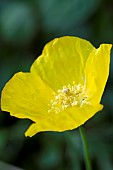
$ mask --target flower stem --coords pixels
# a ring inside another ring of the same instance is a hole
[[[81,136],[83,147],[84,152],[85,162],[86,170],[92,170],[92,167],[90,157],[88,148],[88,144],[87,140],[84,129],[81,125],[81,127],[79,127],[79,129]]]

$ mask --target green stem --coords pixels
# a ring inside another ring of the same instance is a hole
[[[79,127],[79,129],[81,136],[83,147],[84,152],[85,162],[86,170],[92,170],[92,167],[90,157],[88,148],[88,144],[87,140],[84,129],[81,125],[81,127]]]

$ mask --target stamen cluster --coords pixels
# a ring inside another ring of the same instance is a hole
[[[73,84],[73,85],[68,84],[68,86],[63,86],[63,88],[58,90],[57,93],[58,94],[54,94],[54,98],[55,99],[51,100],[50,109],[49,108],[48,112],[53,112],[58,113],[64,110],[70,106],[78,106],[82,107],[85,104],[90,104],[87,100],[87,96],[86,85],[80,85],[82,84],[75,85],[74,81]]]

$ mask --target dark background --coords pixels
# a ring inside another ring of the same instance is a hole
[[[43,48],[46,43],[56,37],[67,35],[79,36],[88,40],[97,48],[101,43],[113,43],[113,0],[1,0],[0,3],[0,93],[5,84],[16,72],[23,71],[29,71],[30,66],[35,59],[40,55]],[[24,133],[31,123],[31,120],[20,120],[11,116],[7,113],[0,111],[0,170],[16,170],[16,166],[27,170],[80,170],[84,169],[84,162],[82,145],[78,129],[62,133],[50,132],[46,132],[40,133],[31,138],[24,136]],[[104,104],[104,109],[96,115],[85,124],[86,133],[88,138],[90,152],[94,170],[113,170],[113,96],[113,55],[111,55],[111,66],[109,79],[102,100],[102,104]],[[12,167],[6,163],[12,164],[15,167]]]

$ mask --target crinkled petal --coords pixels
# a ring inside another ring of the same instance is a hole
[[[37,121],[38,117],[48,116],[48,104],[53,97],[53,90],[44,83],[43,82],[38,76],[35,76],[30,73],[24,73],[20,72],[16,74],[15,74],[11,80],[6,84],[2,92],[1,101],[1,107],[3,111],[7,111],[10,112],[11,115],[20,118],[28,118],[34,121]]]
[[[93,51],[90,55],[87,61],[85,69],[86,80],[87,88],[89,91],[89,98],[91,98],[92,104],[100,103],[101,98],[106,84],[107,78],[108,80],[109,71],[110,55],[110,50],[112,46],[111,44],[103,44],[97,49],[93,50]]]
[[[97,112],[103,109],[103,105],[97,104],[99,105],[91,106],[89,105],[81,107],[71,107],[67,109],[68,110],[62,112],[58,114],[50,113],[54,115],[51,115],[46,118],[40,119],[35,123],[34,122],[26,132],[25,135],[30,137],[34,135],[39,132],[44,131],[56,131],[61,132],[67,130],[71,130],[76,128],[83,124],[89,119]]]
[[[41,56],[40,55],[38,59],[36,59],[31,68],[31,72],[39,75],[43,81],[50,85],[54,90],[56,90],[62,88],[62,86],[70,84],[71,84],[74,80],[76,84],[80,84],[79,83],[83,84],[84,82],[85,77],[84,76],[84,69],[86,61],[93,49],[95,49],[91,44],[91,43],[85,40],[75,37],[70,37],[66,36],[66,37],[57,38],[50,42],[46,45]]]

